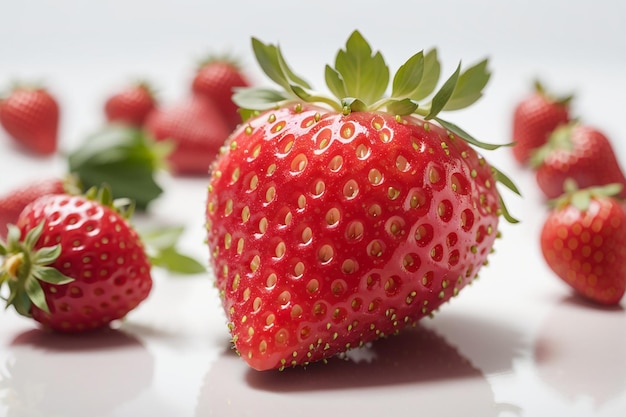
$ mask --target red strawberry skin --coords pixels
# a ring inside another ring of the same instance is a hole
[[[138,235],[123,217],[110,208],[81,196],[49,195],[38,199],[25,208],[18,220],[17,225],[23,236],[41,222],[45,222],[44,231],[34,247],[39,248],[60,244],[62,248],[60,256],[50,265],[75,281],[68,284],[58,285],[41,282],[50,313],[46,313],[32,304],[32,318],[46,327],[63,332],[80,332],[106,326],[112,321],[122,318],[149,295],[152,285],[150,264]]]
[[[57,148],[60,111],[56,98],[44,88],[37,88],[17,87],[4,99],[0,101],[0,123],[9,135],[13,139],[25,149],[35,154],[42,155],[50,155],[56,152]]]
[[[616,183],[625,185],[620,195],[626,198],[626,179],[609,140],[603,133],[591,126],[580,124],[575,124],[571,126],[566,126],[556,131],[556,135],[565,135],[558,141],[565,142],[562,146],[554,148],[547,152],[540,164],[536,169],[536,180],[539,187],[547,198],[552,199],[563,194],[565,181],[569,178],[574,180],[579,188],[585,188]]]
[[[184,99],[168,106],[159,108],[148,115],[144,128],[158,141],[171,140],[174,145],[174,150],[167,156],[173,173],[179,175],[207,175],[211,163],[215,158],[230,132],[215,105],[211,102],[202,98],[193,96]]]
[[[137,127],[142,127],[149,113],[153,111],[157,106],[157,102],[149,86],[145,83],[139,83],[127,87],[113,94],[105,100],[104,110],[106,117],[109,122],[118,122]]]
[[[21,187],[10,191],[0,197],[0,239],[5,239],[7,231],[7,225],[16,223],[19,216],[23,209],[30,203],[42,196],[52,194],[60,194],[65,192],[64,181],[58,178],[49,178],[31,182]]]
[[[543,256],[552,270],[579,294],[597,303],[611,305],[619,303],[626,289],[626,212],[623,204],[610,197],[592,198],[587,210],[582,211],[578,208],[570,204],[562,208],[557,208],[550,212],[543,226],[540,239]]]
[[[234,130],[237,125],[241,123],[241,117],[238,112],[238,106],[232,101],[233,89],[237,87],[248,87],[250,83],[239,68],[233,63],[223,60],[209,60],[208,62],[200,66],[193,78],[191,86],[193,93],[213,101],[220,111],[229,129]]]
[[[517,104],[514,110],[512,132],[512,137],[515,144],[512,148],[512,152],[515,159],[520,163],[524,165],[528,163],[533,151],[546,143],[550,134],[560,125],[569,122],[570,118],[569,113],[568,101],[559,101],[550,97],[541,91],[535,91]]]
[[[236,349],[252,368],[263,370],[302,364],[323,359],[402,329],[433,312],[474,279],[489,254],[497,234],[499,202],[490,166],[464,141],[449,134],[443,129],[414,117],[396,118],[389,114],[373,112],[353,112],[347,116],[308,106],[275,110],[252,119],[234,132],[213,167],[207,202],[207,239],[217,280]]]

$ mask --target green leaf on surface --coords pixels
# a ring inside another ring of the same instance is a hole
[[[358,31],[354,31],[346,43],[346,49],[338,51],[335,62],[335,70],[340,74],[344,84],[347,96],[355,97],[367,104],[371,104],[381,98],[384,94],[387,88],[389,81],[389,70],[381,53],[377,52],[373,54],[371,47]],[[338,95],[339,99],[345,98]]]
[[[174,246],[177,244],[184,230],[184,226],[176,226],[174,227],[164,227],[148,231],[144,231],[140,233],[143,243],[148,246],[159,249],[162,249]]]
[[[163,191],[155,179],[157,172],[164,164],[164,147],[157,144],[146,134],[142,130],[118,125],[109,125],[87,137],[80,146],[68,155],[69,171],[77,176],[85,189],[105,183],[109,185],[113,191],[114,198],[129,198],[134,200],[138,209],[145,210],[152,201],[161,195]]]
[[[409,98],[407,98],[400,100],[392,100],[387,103],[386,107],[388,112],[395,115],[408,115],[414,113],[417,108],[418,108],[418,104]]]
[[[196,274],[206,272],[206,267],[192,257],[179,253],[175,248],[171,247],[160,250],[156,256],[150,258],[152,265],[163,268],[171,272],[182,274]]]
[[[453,93],[449,100],[446,104],[443,109],[447,111],[456,110],[468,107],[482,97],[482,92],[490,77],[487,67],[488,61],[485,59],[461,73]]]

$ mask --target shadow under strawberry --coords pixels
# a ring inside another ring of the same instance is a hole
[[[306,367],[288,368],[281,372],[260,372],[246,368],[241,360],[231,351],[222,355],[213,365],[205,380],[196,412],[196,416],[265,415],[280,409],[282,415],[299,416],[322,415],[382,415],[396,409],[404,411],[419,408],[421,414],[435,413],[439,416],[458,415],[497,416],[502,407],[495,404],[493,391],[483,374],[465,357],[436,332],[422,325],[418,325],[395,336],[380,340],[361,348],[350,351],[342,358],[336,357],[325,363],[314,363]]]
[[[1,399],[8,412],[7,416],[36,416],[93,417],[110,415],[114,410],[138,397],[152,382],[154,371],[154,358],[139,340],[123,331],[114,329],[104,329],[79,335],[63,334],[34,329],[20,334],[11,342],[9,357],[4,360],[0,369],[0,392],[4,392]]]
[[[592,401],[596,411],[624,393],[626,389],[626,362],[623,355],[626,350],[626,315],[622,306],[598,306],[576,295],[572,295],[562,299],[549,313],[542,325],[534,348],[533,357],[538,374],[545,383],[553,388],[571,402],[575,402],[585,398]]]

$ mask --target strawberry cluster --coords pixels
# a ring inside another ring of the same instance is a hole
[[[513,113],[513,155],[517,161],[533,170],[538,188],[549,202],[550,210],[543,226],[540,239],[542,252],[549,267],[578,293],[597,303],[610,305],[619,303],[626,291],[626,208],[623,200],[626,195],[626,179],[609,138],[599,129],[571,115],[571,96],[558,98],[550,94],[537,82],[534,91],[518,103]]]

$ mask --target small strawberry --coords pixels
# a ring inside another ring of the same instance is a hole
[[[30,182],[8,192],[0,197],[0,239],[6,239],[7,225],[16,223],[20,213],[27,205],[43,195],[56,194],[60,194],[65,192],[67,187],[71,187],[72,179],[64,180],[60,178],[48,178]]]
[[[106,117],[109,122],[121,122],[136,127],[142,127],[149,113],[155,109],[157,105],[157,101],[151,88],[146,82],[140,82],[125,87],[109,96],[105,101],[104,110]]]
[[[496,239],[500,213],[508,216],[495,184],[498,179],[515,191],[515,186],[481,157],[468,142],[491,149],[498,146],[484,144],[437,116],[440,111],[463,108],[477,100],[489,77],[484,61],[462,72],[459,67],[427,104],[418,103],[436,89],[440,65],[435,51],[415,54],[395,73],[391,97],[385,97],[390,72],[380,53],[375,54],[360,33],[355,31],[337,57],[335,67],[326,66],[327,81],[338,100],[317,94],[287,67],[278,47],[253,40],[253,48],[266,73],[287,90],[251,89],[239,91],[234,97],[242,108],[259,110],[232,134],[213,166],[206,205],[207,239],[217,283],[235,347],[250,367],[261,370],[300,365],[324,359],[397,331],[434,312],[476,277]]]
[[[105,188],[98,196],[101,202],[84,197],[61,194],[43,196],[27,206],[21,213],[16,225],[10,227],[6,244],[0,246],[0,255],[5,258],[0,268],[0,284],[7,283],[9,290],[6,306],[13,305],[19,314],[35,319],[45,327],[64,332],[79,332],[106,326],[112,321],[123,317],[149,295],[152,284],[150,272],[151,266],[141,241],[122,213],[118,212],[111,203],[110,195]]]
[[[593,127],[576,122],[573,122],[555,129],[547,144],[537,150],[531,161],[532,165],[536,170],[536,179],[539,186],[547,198],[552,199],[556,198],[564,192],[564,184],[567,179],[573,179],[579,188],[585,188],[613,183],[619,183],[626,187],[626,179],[609,140],[603,133]],[[626,188],[623,188],[620,197],[626,197]]]
[[[15,86],[5,99],[0,99],[0,123],[11,138],[26,149],[36,154],[47,155],[54,154],[57,148],[60,112],[57,100],[48,90],[42,87]]]
[[[560,125],[569,122],[570,118],[569,111],[569,106],[572,96],[557,98],[549,95],[540,83],[536,82],[534,91],[518,103],[514,109],[512,134],[515,144],[512,148],[513,155],[517,161],[523,164],[527,164],[531,156],[532,151],[540,147],[546,143],[550,134]]]
[[[199,97],[191,96],[171,105],[159,108],[149,115],[145,124],[145,129],[158,141],[170,140],[175,147],[167,157],[173,174],[184,175],[207,175],[211,163],[214,159],[230,132],[218,110],[212,102]]]
[[[623,296],[626,288],[626,209],[622,203],[613,197],[622,189],[621,184],[614,184],[601,187],[596,187],[578,190],[573,190],[568,186],[569,191],[556,201],[554,209],[550,212],[543,226],[540,239],[542,253],[549,267],[578,293],[590,300],[607,305],[617,304]]]
[[[238,107],[232,100],[233,90],[238,87],[248,87],[250,84],[240,68],[234,61],[229,59],[212,57],[202,62],[196,71],[193,78],[191,87],[194,94],[210,99],[214,102],[220,111],[228,127],[232,131],[242,120],[238,111]]]

